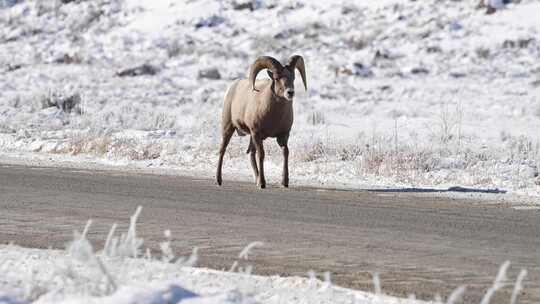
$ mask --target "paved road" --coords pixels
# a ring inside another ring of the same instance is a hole
[[[507,206],[399,193],[385,193],[338,191],[304,188],[257,190],[250,184],[228,182],[220,189],[211,181],[192,178],[113,172],[0,165],[0,243],[13,242],[25,246],[46,248],[51,246],[61,248],[71,238],[73,229],[82,229],[87,219],[94,219],[90,237],[96,244],[102,244],[112,223],[118,221],[125,230],[129,217],[139,204],[144,207],[140,220],[139,231],[147,246],[156,251],[165,229],[171,229],[179,254],[187,255],[195,245],[200,248],[200,265],[219,269],[229,268],[242,247],[252,241],[264,241],[264,248],[256,250],[251,262],[257,274],[305,275],[310,269],[318,272],[331,271],[333,281],[348,287],[372,290],[370,272],[380,272],[383,292],[405,297],[412,293],[422,299],[432,299],[437,292],[444,296],[461,284],[468,284],[466,303],[477,303],[494,278],[501,263],[506,260],[512,260],[510,275],[514,278],[521,267],[526,267],[529,273],[521,303],[540,303],[540,212],[533,210],[515,210]],[[509,303],[510,287],[495,296],[493,303]]]

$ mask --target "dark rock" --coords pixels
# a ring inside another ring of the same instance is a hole
[[[426,48],[427,53],[441,53],[442,51],[441,47],[437,46],[431,46]]]
[[[282,8],[278,13],[278,14],[282,14],[287,13],[291,11],[303,8],[305,5],[305,3],[298,1],[291,1],[282,7]],[[269,8],[268,6],[267,8]]]
[[[301,31],[297,29],[290,28],[282,31],[274,35],[273,38],[278,39],[285,39],[289,38],[293,36],[301,33]]]
[[[416,74],[414,75],[423,74],[429,74],[429,70],[425,68],[421,67],[416,67],[411,69],[411,74]]]
[[[426,30],[425,32],[419,34],[419,37],[422,39],[426,39],[430,37],[432,33],[430,30]]]
[[[377,50],[375,54],[374,59],[391,59],[390,55],[388,53],[378,50]]]
[[[8,64],[7,67],[7,72],[10,72],[15,71],[22,68],[24,66],[21,64]]]
[[[198,77],[199,79],[204,78],[208,79],[217,80],[221,79],[221,76],[218,69],[216,68],[208,68],[210,69],[199,70],[198,75]]]
[[[467,76],[467,74],[466,73],[458,72],[451,72],[449,75],[454,78],[463,78]]]
[[[72,2],[78,3],[83,1],[85,0],[61,0],[59,1],[63,4],[68,4]]]
[[[220,16],[212,15],[211,17],[203,19],[199,21],[195,24],[195,28],[200,29],[198,28],[207,27],[214,27],[224,23],[226,19]]]
[[[366,78],[374,76],[374,74],[372,70],[367,66],[359,62],[356,62],[353,64],[354,68],[354,75]]]
[[[78,64],[82,63],[82,58],[79,56],[75,54],[75,55],[64,54],[64,55],[54,60],[54,63],[63,64]]]
[[[395,60],[400,58],[404,56],[403,55],[395,53],[393,53],[387,50],[377,50],[375,53],[373,60],[375,61],[382,60]]]
[[[253,2],[255,1],[241,2],[233,1],[232,6],[234,10],[247,10],[254,11],[257,7],[256,8],[256,3]]]
[[[342,8],[341,12],[343,15],[347,15],[349,14],[358,12],[358,7],[357,7],[354,5],[344,5]]]
[[[145,64],[133,68],[129,68],[116,73],[117,76],[122,77],[133,77],[145,75],[149,75],[151,76],[155,75],[159,72],[158,68],[149,64]]]

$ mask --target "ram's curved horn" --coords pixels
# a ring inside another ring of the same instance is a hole
[[[261,70],[265,69],[269,69],[272,73],[277,74],[284,68],[281,63],[274,58],[269,56],[262,56],[257,59],[252,65],[250,71],[249,80],[252,87],[256,92],[255,83],[257,75]]]
[[[307,85],[305,67],[304,61],[302,56],[298,55],[293,55],[289,60],[287,67],[288,68],[294,73],[294,71],[295,67],[300,73],[305,89],[306,91],[307,89]]]

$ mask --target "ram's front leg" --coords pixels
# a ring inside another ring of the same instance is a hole
[[[283,162],[282,181],[282,186],[287,188],[289,184],[289,178],[288,161],[289,155],[288,142],[289,134],[288,134],[281,136],[277,137],[277,141],[279,146],[281,147],[283,156]]]
[[[256,133],[254,133],[250,136],[252,136],[252,140],[255,146],[258,163],[259,174],[257,178],[257,186],[263,189],[266,187],[266,183],[264,173],[264,162],[265,154],[263,144],[263,137]]]

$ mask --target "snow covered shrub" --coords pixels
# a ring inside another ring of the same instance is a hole
[[[162,148],[161,144],[152,142],[141,142],[135,139],[131,138],[126,138],[116,137],[109,144],[107,152],[107,156],[115,159],[144,160],[155,159],[159,158],[161,154]]]
[[[352,48],[357,50],[361,50],[365,48],[369,45],[370,42],[364,37],[355,36],[351,36],[345,40],[348,46]]]
[[[181,55],[187,55],[192,54],[197,51],[195,41],[191,37],[187,36],[176,38],[172,41],[167,41],[165,49],[166,47],[167,57],[172,58],[177,57]]]
[[[112,144],[113,140],[110,133],[97,130],[90,130],[86,132],[74,133],[68,138],[66,151],[65,152],[73,155],[84,154],[91,154],[103,156],[108,153]]]
[[[509,151],[509,158],[515,160],[520,161],[533,160],[537,160],[540,156],[540,142],[533,142],[531,139],[524,136],[520,136],[518,137],[511,137],[507,140],[507,144]]]
[[[170,111],[157,111],[152,114],[151,122],[152,121],[148,126],[147,128],[151,130],[154,130],[175,129],[176,123],[177,118],[176,115],[170,113]]]
[[[50,107],[55,107],[62,111],[67,113],[71,113],[82,114],[83,111],[82,106],[82,98],[81,94],[77,93],[67,95],[59,92],[51,92],[43,97],[41,101],[43,108]]]
[[[415,150],[406,146],[400,147],[396,150],[392,149],[389,150],[382,148],[382,146],[391,145],[389,141],[379,143],[374,147],[367,145],[366,150],[362,151],[360,160],[359,161],[360,171],[363,174],[371,174],[383,176],[398,176],[402,179],[410,179],[416,174],[433,171],[439,162],[438,156],[434,151],[424,150]]]
[[[308,115],[308,119],[307,120],[308,124],[313,125],[324,125],[326,121],[324,113],[321,111],[314,111]]]
[[[489,59],[491,53],[490,49],[482,47],[479,47],[475,49],[475,52],[478,58],[483,59]]]
[[[295,152],[295,158],[297,158],[305,162],[310,162],[318,160],[325,157],[327,155],[326,152],[326,147],[322,141],[316,141],[312,143],[306,143],[303,148],[303,149]]]

